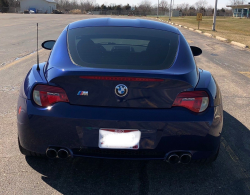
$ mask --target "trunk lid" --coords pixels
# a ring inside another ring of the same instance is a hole
[[[170,78],[166,78],[166,75],[159,77],[159,75],[149,74],[138,75],[129,73],[129,76],[119,75],[112,76],[107,73],[104,77],[103,73],[92,72],[86,76],[86,72],[82,72],[82,75],[77,74],[77,75],[68,74],[55,77],[50,82],[55,84],[65,90],[69,99],[70,104],[74,105],[91,106],[111,107],[134,108],[171,108],[176,96],[181,92],[186,90],[193,89],[192,85],[185,81],[177,79]]]

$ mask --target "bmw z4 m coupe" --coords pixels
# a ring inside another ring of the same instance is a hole
[[[213,162],[218,157],[223,121],[223,114],[222,99],[219,87],[210,72],[198,68],[194,58],[203,52],[200,48],[189,45],[180,31],[176,28],[167,24],[148,20],[141,20],[100,18],[78,21],[70,24],[64,29],[56,41],[46,41],[42,44],[43,48],[51,50],[48,61],[34,66],[30,70],[21,86],[17,109],[18,133],[18,140],[21,153],[28,156],[46,156],[50,158],[87,157],[118,159],[161,159],[173,164],[178,163],[203,162]]]

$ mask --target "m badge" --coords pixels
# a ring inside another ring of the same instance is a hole
[[[88,96],[88,91],[79,91],[77,95],[84,96]]]

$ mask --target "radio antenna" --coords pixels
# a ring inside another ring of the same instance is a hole
[[[39,59],[38,46],[38,22],[37,25],[37,70],[40,70],[39,63]]]

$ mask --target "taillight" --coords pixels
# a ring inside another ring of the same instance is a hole
[[[20,114],[22,109],[21,105],[18,110],[18,114]]]
[[[34,88],[33,93],[33,99],[36,104],[40,106],[45,107],[49,106],[57,102],[69,102],[66,92],[61,88],[47,85],[38,85]]]
[[[202,112],[206,110],[209,104],[209,98],[208,94],[204,91],[191,91],[189,92],[183,92],[179,94],[178,95],[175,100],[173,106],[177,106],[184,107],[194,112],[198,112],[196,113]]]

